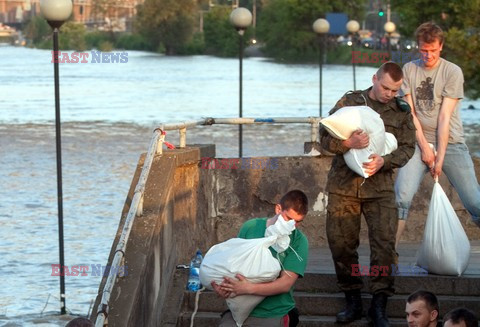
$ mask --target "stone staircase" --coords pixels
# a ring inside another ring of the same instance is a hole
[[[472,247],[472,256],[469,267],[462,277],[431,275],[397,276],[395,281],[396,295],[390,298],[387,307],[387,313],[392,326],[405,326],[405,301],[409,294],[419,289],[430,290],[436,294],[440,303],[440,317],[453,308],[464,306],[476,312],[480,312],[480,276],[479,272],[480,244]],[[324,261],[329,255],[328,249],[316,249],[311,251],[312,261],[307,268],[307,272],[304,278],[297,281],[294,294],[296,303],[301,315],[299,326],[306,327],[335,325],[335,314],[344,308],[344,295],[338,291],[336,284],[336,277],[333,271],[333,265],[328,266],[319,271],[315,262]],[[194,319],[194,327],[207,327],[217,326],[222,312],[227,309],[226,302],[211,291],[205,291],[200,293],[197,312]],[[189,327],[195,306],[195,294],[185,291],[182,310],[177,321],[177,327]],[[364,277],[364,288],[362,292],[364,314],[368,310],[372,296],[368,292],[368,278]],[[402,251],[400,264],[406,265],[413,264],[411,251],[402,257]],[[368,261],[368,249],[363,248],[359,250],[361,264]],[[347,326],[369,326],[365,316],[363,319],[350,324]]]
[[[388,300],[387,312],[392,326],[405,326],[405,301],[408,295],[418,289],[434,289],[441,306],[441,316],[455,307],[465,306],[476,312],[480,312],[480,278],[468,277],[453,277],[428,275],[430,276],[404,277],[400,276],[396,278],[397,294]],[[339,293],[336,287],[336,278],[334,274],[318,273],[307,273],[304,279],[298,281],[294,293],[297,306],[301,314],[299,326],[307,327],[320,326],[330,326],[335,324],[335,314],[342,310],[344,305],[344,293]],[[194,319],[194,326],[201,327],[209,327],[218,325],[220,314],[228,308],[223,300],[210,290],[200,293],[197,312]],[[195,306],[195,293],[185,292],[183,309],[177,326],[186,327],[190,326],[191,316]],[[368,309],[371,298],[369,293],[362,294],[364,311]],[[368,326],[367,319],[362,319],[348,326]]]

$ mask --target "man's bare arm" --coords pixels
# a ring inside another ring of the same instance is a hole
[[[435,166],[431,174],[435,177],[441,175],[444,159],[449,138],[450,128],[450,120],[453,113],[456,108],[459,99],[444,97],[442,103],[438,119],[437,130],[437,153],[435,162]]]
[[[432,168],[435,162],[435,155],[433,151],[430,147],[424,135],[422,127],[417,117],[415,108],[411,94],[404,95],[404,99],[410,106],[413,120],[416,130],[416,139],[422,153],[422,160],[428,167]]]

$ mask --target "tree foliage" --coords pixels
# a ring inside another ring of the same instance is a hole
[[[139,6],[136,21],[137,27],[141,34],[145,36],[156,49],[163,47],[167,55],[177,54],[193,36],[194,28],[194,18],[197,13],[197,2],[193,0],[146,0],[143,4]]]
[[[85,25],[71,21],[68,21],[61,26],[59,34],[59,47],[60,51],[67,50],[85,51],[87,48],[85,39],[86,31]],[[25,29],[27,38],[31,39],[33,46],[44,49],[52,49],[53,45],[53,33],[51,28],[43,17],[35,17]],[[32,26],[40,28],[34,33],[31,31]],[[42,23],[46,23],[46,26]]]
[[[409,35],[412,39],[415,30],[420,24],[429,21],[433,21],[441,26],[445,32],[445,43],[443,52],[443,56],[461,67],[464,74],[466,95],[472,99],[476,99],[480,97],[480,76],[477,74],[480,67],[480,58],[478,54],[480,51],[480,29],[477,27],[480,20],[480,0],[456,1],[439,0],[435,1],[431,0],[418,0],[414,2],[407,0],[392,0],[392,8],[399,13],[401,24],[399,28],[404,35]]]
[[[43,17],[39,16],[35,16],[29,21],[24,29],[24,33],[26,38],[30,40],[35,44],[37,44],[44,41],[51,35],[52,31],[51,27],[49,26],[47,22]]]
[[[71,21],[67,21],[61,28],[61,33],[59,33],[59,45],[60,49],[65,50],[71,50],[82,51],[86,50],[86,46],[85,37],[86,30],[85,25]]]
[[[204,31],[205,47],[206,53],[221,56],[233,56],[238,55],[239,48],[238,41],[238,35],[229,20],[229,16],[232,10],[230,6],[215,6],[205,15],[204,22]],[[244,36],[244,40],[248,40],[248,34]]]
[[[258,21],[258,31],[257,35],[265,42],[265,50],[267,54],[279,59],[290,61],[299,61],[313,58],[316,54],[316,36],[312,29],[312,25],[315,20],[319,18],[324,17],[326,13],[333,12],[346,12],[350,18],[360,18],[362,14],[365,1],[343,1],[337,0],[327,1],[281,0],[271,0],[265,3]]]
[[[472,0],[470,1],[461,1],[452,3],[451,8],[451,12],[447,15],[446,19],[450,26],[446,33],[445,52],[447,58],[459,65],[462,69],[464,74],[466,95],[472,99],[476,99],[480,98],[480,76],[478,72],[480,68],[480,56],[478,55],[480,51],[480,28],[477,27],[480,20],[480,0]]]
[[[448,32],[446,36],[446,46],[448,46],[446,51],[448,59],[457,64],[462,68],[464,75],[465,83],[464,85],[466,94],[469,98],[476,99],[480,98],[480,77],[479,73],[480,63],[480,57],[478,54],[480,50],[480,35],[478,29],[473,33],[469,33],[456,27],[452,27]]]

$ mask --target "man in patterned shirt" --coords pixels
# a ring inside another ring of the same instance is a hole
[[[465,142],[460,112],[460,101],[463,97],[463,74],[460,67],[440,57],[444,42],[443,30],[436,23],[428,22],[419,26],[416,31],[416,35],[421,58],[408,63],[403,67],[404,77],[402,88],[404,98],[409,104],[412,109],[413,120],[416,128],[416,149],[413,157],[406,165],[399,170],[395,185],[396,200],[399,220],[396,241],[397,246],[403,232],[411,203],[425,174],[430,171],[432,177],[437,178],[444,172],[457,192],[462,202],[472,217],[473,221],[480,227],[480,187],[477,181],[472,160]]]

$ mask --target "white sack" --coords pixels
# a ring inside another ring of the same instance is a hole
[[[369,176],[365,172],[363,168],[363,163],[370,161],[369,156],[374,153],[378,154],[382,156],[390,153],[397,149],[397,142],[395,136],[390,133],[385,133],[384,123],[379,114],[367,106],[348,106],[341,108],[331,115],[319,121],[327,130],[331,136],[343,140],[348,139],[354,131],[361,129],[369,135],[369,146],[363,149],[351,149],[343,155],[348,167],[361,176],[368,178]]]
[[[347,106],[341,108],[331,115],[321,120],[320,123],[326,128],[330,135],[341,140],[345,140],[349,138],[353,132],[360,128],[366,132],[373,131],[380,129],[384,131],[384,125],[379,114],[369,107],[367,106]]]
[[[271,246],[279,250],[279,253],[288,248],[290,240],[289,236],[295,228],[295,221],[292,220],[287,222],[279,215],[276,223],[267,228],[265,233],[266,237],[262,238],[252,239],[233,238],[224,242],[213,246],[206,254],[202,262],[200,269],[200,282],[207,288],[211,289],[211,282],[214,281],[218,284],[222,282],[224,277],[235,278],[235,274],[241,274],[249,281],[255,283],[268,282],[274,280],[278,277],[281,270],[281,266],[278,260],[272,256],[269,247]],[[240,295],[235,297],[226,299],[227,304],[238,327],[242,326],[243,322],[247,319],[252,310],[264,299],[264,296],[250,295]]]
[[[293,220],[286,221],[281,215],[276,215],[277,218],[275,223],[267,227],[264,236],[266,237],[273,236],[277,237],[272,247],[277,253],[282,253],[288,248],[290,243],[290,239],[289,235],[292,233],[295,228],[295,221]]]
[[[417,265],[425,269],[430,273],[445,275],[454,275],[459,276],[464,272],[468,265],[470,254],[470,244],[467,236],[448,198],[439,183],[435,182],[432,195],[422,243],[417,254]]]
[[[398,144],[395,136],[391,133],[385,132],[385,142],[384,151],[381,153],[376,152],[371,146],[371,137],[370,139],[370,143],[368,147],[361,149],[351,149],[344,154],[344,158],[349,168],[356,172],[359,175],[365,178],[369,177],[365,171],[363,167],[363,163],[371,161],[369,158],[371,154],[376,153],[382,156],[389,154],[394,151],[398,148]]]

